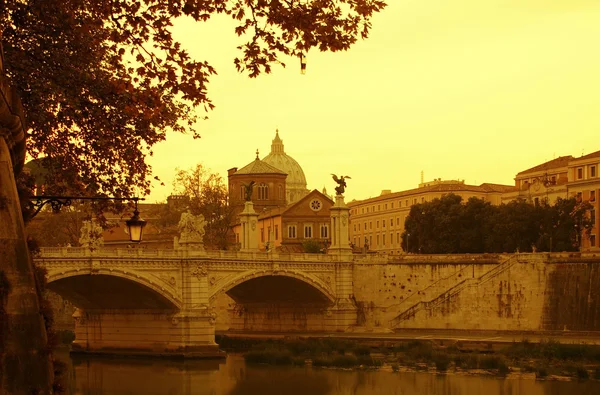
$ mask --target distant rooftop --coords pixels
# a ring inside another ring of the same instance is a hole
[[[531,168],[518,173],[517,176],[547,170],[555,169],[568,166],[569,161],[575,159],[570,155],[568,156],[562,156]]]

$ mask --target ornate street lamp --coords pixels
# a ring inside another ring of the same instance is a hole
[[[130,241],[138,243],[142,241],[142,237],[143,229],[147,222],[139,217],[138,205],[138,201],[139,200],[135,199],[135,207],[132,218],[126,221],[126,224],[130,238]]]
[[[32,218],[40,212],[44,205],[50,204],[54,213],[59,212],[63,206],[70,206],[74,200],[79,200],[104,201],[108,200],[123,201],[134,201],[135,205],[133,215],[130,219],[126,221],[126,224],[130,238],[130,241],[138,243],[142,241],[142,237],[143,229],[146,225],[146,221],[140,218],[138,208],[138,201],[146,199],[137,197],[131,198],[105,197],[88,197],[66,196],[34,196],[30,198],[30,207],[35,210],[31,217]]]

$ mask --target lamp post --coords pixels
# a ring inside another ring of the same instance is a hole
[[[69,196],[34,196],[29,199],[30,208],[35,210],[31,217],[35,216],[40,212],[44,205],[50,204],[54,213],[59,212],[63,206],[70,206],[74,200],[105,201],[111,200],[120,201],[133,201],[135,204],[133,215],[130,219],[126,221],[126,224],[130,238],[130,241],[140,243],[142,240],[143,229],[146,225],[146,221],[140,218],[138,208],[138,201],[146,199],[137,197],[129,198],[107,197],[91,197]]]

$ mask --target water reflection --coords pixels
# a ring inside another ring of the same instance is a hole
[[[553,381],[539,382],[529,379],[500,379],[491,377],[429,374],[425,373],[403,373],[331,370],[306,367],[282,367],[246,366],[242,358],[238,356],[230,356],[225,360],[201,361],[173,361],[157,359],[123,359],[74,356],[70,359],[69,378],[71,394],[104,394],[108,395],[141,394],[174,394],[249,395],[407,395],[543,395],[600,394],[600,383],[596,381],[572,382],[561,382]]]

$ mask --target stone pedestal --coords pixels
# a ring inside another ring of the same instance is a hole
[[[335,205],[330,209],[331,215],[331,245],[328,250],[328,254],[336,254],[344,256],[352,256],[352,250],[349,243],[349,209],[345,204],[343,195],[335,195]]]
[[[72,345],[72,352],[99,354],[145,355],[191,358],[207,358],[224,357],[225,353],[219,350],[214,340],[214,317],[207,309],[191,312],[179,312],[152,310],[92,310],[88,311],[77,309],[73,316],[75,320],[75,334],[76,338]]]
[[[259,214],[254,211],[253,206],[253,202],[247,201],[245,204],[244,211],[239,215],[241,224],[241,232],[240,237],[241,247],[241,251],[250,252],[259,251],[258,234],[258,218]]]

